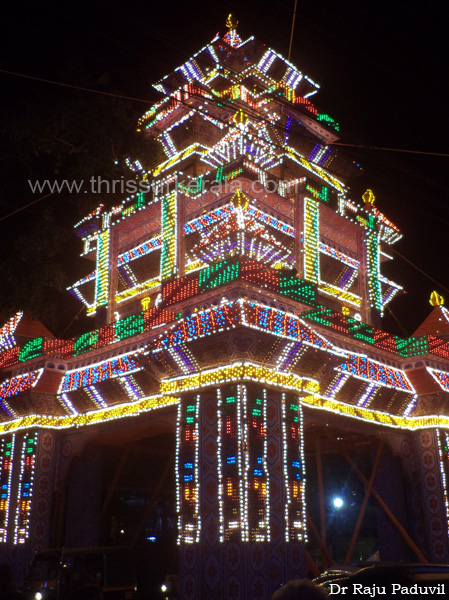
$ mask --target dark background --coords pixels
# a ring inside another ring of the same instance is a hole
[[[377,206],[402,230],[404,238],[393,247],[407,260],[396,255],[393,263],[386,266],[384,273],[408,290],[391,304],[396,320],[387,312],[383,327],[396,333],[411,335],[430,310],[428,299],[433,289],[449,297],[449,276],[446,266],[448,227],[448,90],[447,3],[426,0],[367,3],[353,0],[310,2],[298,1],[291,61],[322,87],[312,101],[340,123],[345,152],[364,166],[364,175],[350,184],[352,198],[360,203],[364,189],[373,188]],[[238,30],[243,40],[252,35],[287,57],[295,0],[275,2],[263,1],[230,2],[106,1],[78,2],[70,0],[64,3],[22,2],[2,7],[0,69],[118,94],[146,101],[126,101],[126,112],[134,122],[158,97],[151,84],[184,62],[219,32],[224,33],[227,13],[232,12],[239,20]],[[82,247],[70,230],[83,214],[86,200],[53,195],[0,222],[0,262],[16,265],[13,278],[4,274],[0,283],[0,313],[14,306],[8,290],[15,286],[21,289],[13,298],[16,305],[22,295],[33,296],[47,273],[63,272],[55,285],[50,276],[41,295],[36,294],[35,304],[53,306],[53,313],[35,311],[56,334],[75,335],[76,328],[86,325],[72,321],[81,307],[61,290],[89,271],[90,266],[75,258]],[[51,155],[28,144],[27,135],[44,135],[55,113],[73,112],[73,105],[79,102],[80,123],[99,99],[96,95],[0,73],[2,118],[0,219],[36,199],[27,185],[28,177],[65,178],[70,169],[65,162],[56,174]],[[11,130],[20,131],[19,142],[11,143]],[[106,134],[99,121],[97,142]],[[103,96],[107,113],[109,99]],[[88,200],[99,204],[100,197]],[[395,152],[373,148],[392,148]]]

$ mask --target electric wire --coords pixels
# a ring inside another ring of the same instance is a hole
[[[96,94],[101,95],[107,96],[144,103],[148,104],[151,101],[128,96],[118,94],[109,92],[105,92],[84,87],[51,80],[47,79],[7,70],[0,69],[0,73],[2,73],[27,79],[58,86]]]
[[[96,94],[148,104],[155,103],[151,100],[133,97],[110,92],[106,92],[72,84],[68,84],[12,71],[0,69],[0,73],[6,74],[40,82]],[[408,153],[433,156],[449,157],[449,153],[440,153],[427,151],[373,146],[367,145],[343,143],[344,142],[327,142],[327,145],[332,145],[349,147],[363,149],[389,151],[403,153]],[[258,120],[278,129],[285,133],[286,129],[258,115],[254,115]],[[183,104],[191,110],[198,112],[198,109],[189,105],[180,99],[179,103]],[[174,95],[160,92],[159,93],[168,98]],[[212,98],[207,101],[218,102],[218,99]],[[217,118],[223,124],[228,124],[228,122]],[[202,96],[195,94],[190,94],[192,95],[202,99]],[[281,146],[277,144],[271,144],[279,149]],[[247,109],[247,113],[251,113],[251,109]],[[230,104],[221,99],[224,103]]]
[[[39,202],[55,194],[55,192],[51,192],[51,193],[45,195],[15,210],[8,214],[1,217],[0,218],[0,222],[1,222],[14,215]]]
[[[297,0],[295,0],[294,7],[292,22],[291,32],[290,39],[288,54],[287,60],[290,61],[293,39],[295,24],[297,8]]]
[[[410,260],[397,251],[395,248],[391,248],[392,252],[394,253],[403,260],[412,266],[422,274],[445,291],[449,293],[449,289],[429,275],[419,267],[416,265]]]

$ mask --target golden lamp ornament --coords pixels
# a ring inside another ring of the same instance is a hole
[[[444,297],[439,294],[435,291],[433,291],[430,296],[430,297],[429,301],[431,305],[435,307],[438,306],[443,306],[444,304]]]

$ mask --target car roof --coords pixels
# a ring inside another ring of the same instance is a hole
[[[449,581],[449,564],[428,563],[377,562],[372,564],[360,563],[354,563],[334,565],[330,567],[320,575],[314,579],[315,583],[321,586],[326,587],[332,583],[360,582],[364,582],[368,583],[392,578],[401,577],[408,580],[419,581]]]

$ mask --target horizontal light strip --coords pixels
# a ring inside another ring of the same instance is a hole
[[[270,384],[283,389],[287,389],[299,391],[319,392],[319,383],[311,379],[293,374],[289,374],[265,367],[262,367],[254,363],[244,361],[242,362],[207,370],[193,375],[181,376],[176,378],[163,380],[161,381],[160,392],[170,394],[184,392],[225,383],[229,382],[244,381],[255,381],[262,383]]]
[[[441,415],[436,415],[422,416],[414,418],[390,415],[383,412],[348,404],[331,399],[322,398],[315,395],[311,395],[301,398],[301,403],[305,406],[313,408],[322,409],[334,413],[338,413],[345,416],[355,418],[362,421],[374,423],[394,428],[415,430],[429,428],[440,428],[449,429],[449,416]]]
[[[81,414],[55,417],[46,415],[30,415],[25,417],[21,417],[8,422],[0,423],[0,434],[35,427],[58,429],[91,425],[115,419],[131,416],[137,416],[142,413],[161,408],[177,405],[180,399],[166,395],[157,395],[147,397],[133,403],[127,403]]]

